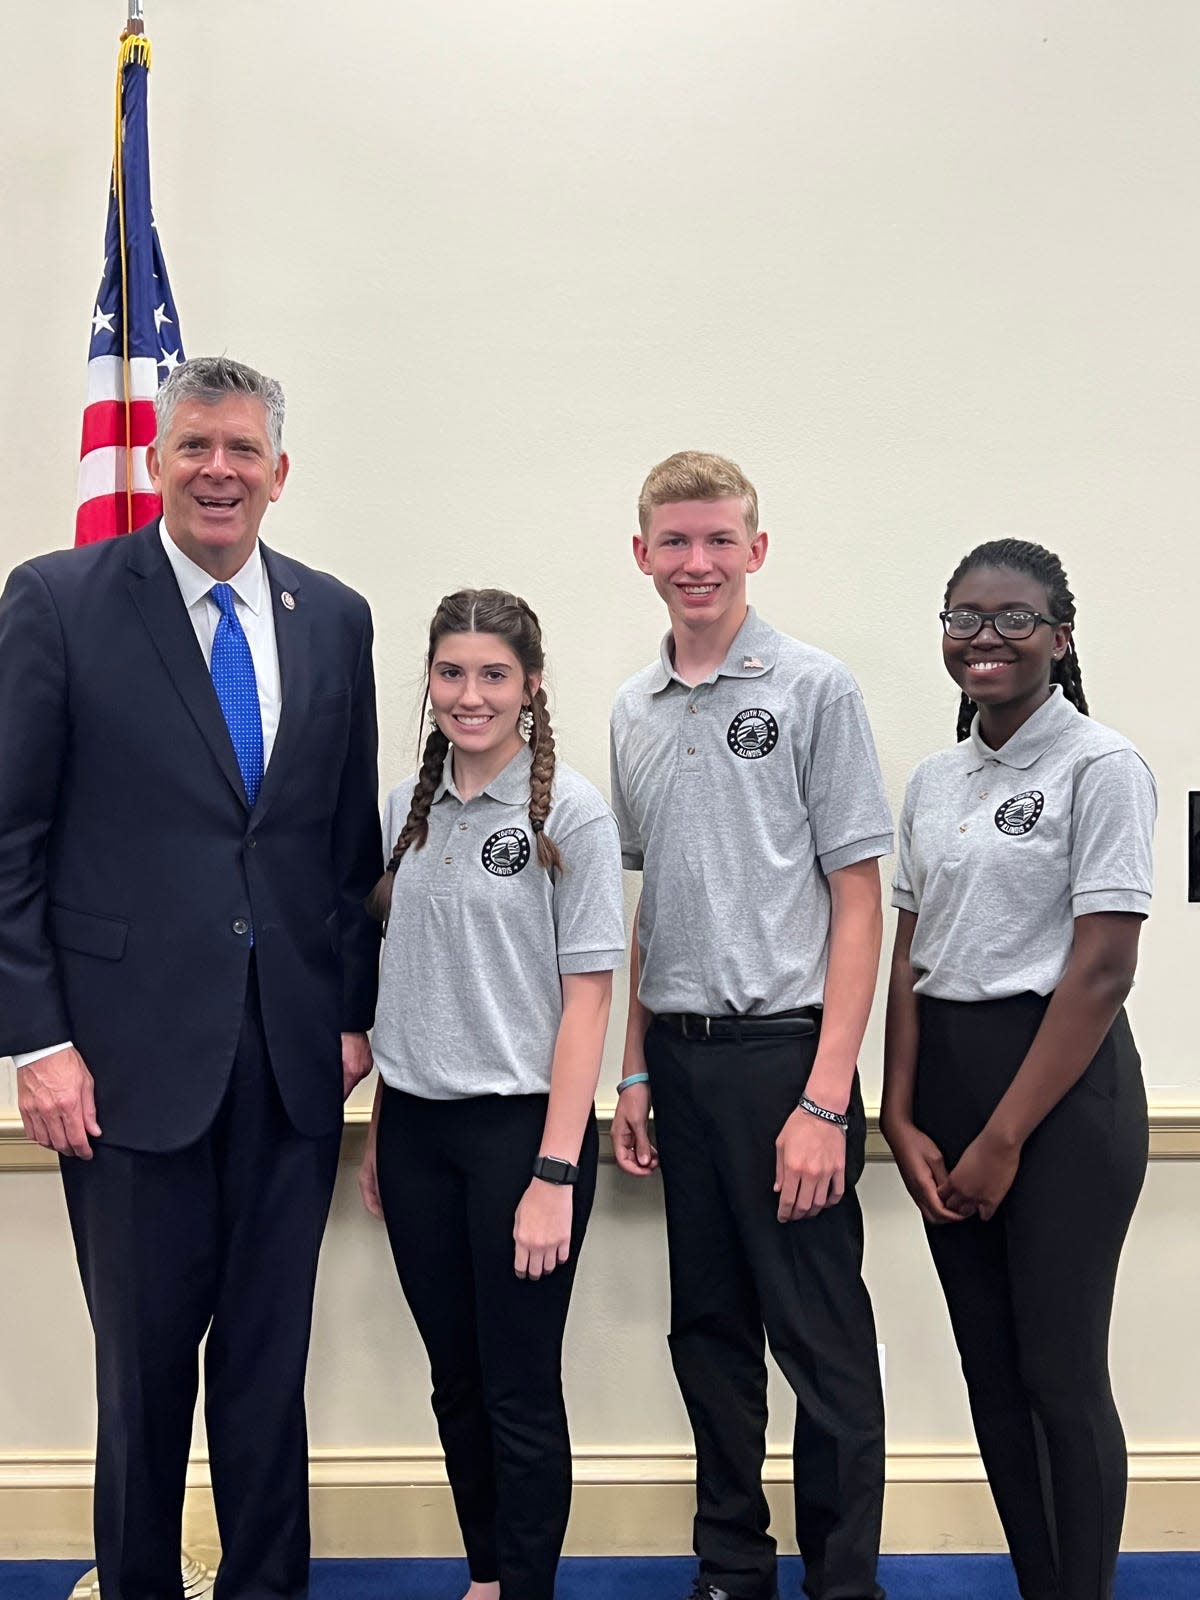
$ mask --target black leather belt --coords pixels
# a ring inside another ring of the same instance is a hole
[[[808,1007],[766,1015],[731,1015],[712,1017],[688,1013],[656,1013],[653,1018],[684,1039],[691,1041],[720,1041],[748,1039],[810,1036],[818,1031],[819,1008]]]

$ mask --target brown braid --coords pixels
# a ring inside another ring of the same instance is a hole
[[[396,841],[392,854],[383,873],[366,901],[366,909],[369,915],[386,924],[390,912],[396,869],[409,848],[422,848],[428,837],[428,815],[434,795],[441,780],[449,743],[439,727],[435,725],[426,739],[418,777],[413,793],[407,818]]]
[[[544,825],[552,803],[552,789],[555,766],[555,740],[548,713],[547,699],[544,688],[540,687],[532,698],[533,727],[530,741],[532,756],[530,775],[530,824],[536,838],[538,861],[547,871],[562,869],[562,859],[558,846],[544,833]]]
[[[980,544],[960,562],[947,585],[944,604],[949,607],[951,593],[967,572],[985,567],[997,567],[1019,572],[1034,579],[1046,589],[1051,613],[1059,623],[1068,625],[1071,630],[1065,655],[1051,664],[1051,682],[1062,685],[1064,697],[1086,716],[1089,712],[1074,640],[1075,600],[1059,557],[1039,544],[1007,538]],[[960,742],[968,738],[976,708],[975,703],[963,692],[960,699],[955,735]]]

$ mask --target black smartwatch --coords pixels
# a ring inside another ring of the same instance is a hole
[[[556,1156],[538,1155],[533,1164],[533,1176],[551,1184],[560,1185],[574,1185],[578,1177],[578,1166]]]

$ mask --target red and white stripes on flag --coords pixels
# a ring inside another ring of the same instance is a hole
[[[85,544],[124,533],[153,519],[161,511],[161,502],[151,484],[145,460],[145,449],[155,437],[154,397],[158,387],[158,366],[152,357],[135,357],[130,360],[130,394],[127,414],[123,358],[106,355],[93,357],[88,366],[88,395],[83,420],[75,544]]]
[[[183,358],[176,311],[151,210],[147,115],[147,84],[151,55],[149,40],[137,33],[123,38],[117,72],[114,154],[105,238],[105,263],[92,321],[88,371],[88,395],[83,421],[75,543],[85,544],[130,531],[158,516],[162,505],[149,480],[144,454],[155,434],[153,401],[160,383]]]

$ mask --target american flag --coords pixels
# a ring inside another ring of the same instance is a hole
[[[127,532],[153,519],[162,509],[145,469],[145,449],[155,434],[153,400],[161,381],[184,359],[176,310],[151,209],[147,109],[150,45],[143,35],[124,38],[118,64],[115,149],[105,237],[105,263],[93,317],[88,369],[88,395],[83,420],[75,544],[82,545]]]

